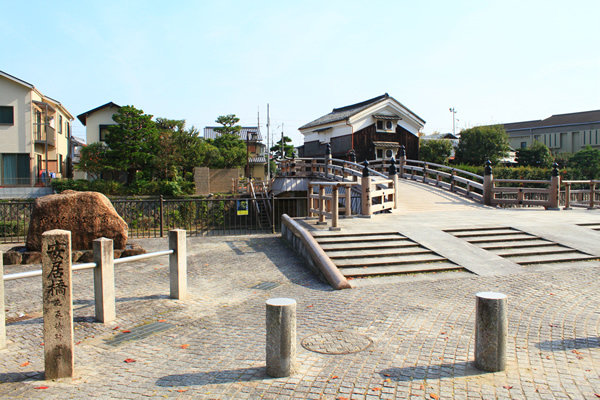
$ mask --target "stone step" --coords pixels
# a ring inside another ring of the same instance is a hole
[[[361,249],[332,251],[328,250],[325,252],[332,260],[339,259],[360,258],[390,256],[399,256],[417,254],[431,254],[431,251],[419,246],[418,244],[413,244],[413,246],[401,248],[391,248],[366,250]]]
[[[485,232],[490,231],[513,230],[513,228],[509,227],[492,227],[488,228],[460,228],[446,229],[443,231],[452,234],[464,232],[478,232],[480,231]]]
[[[556,243],[543,239],[533,238],[530,240],[508,241],[492,242],[488,244],[483,244],[479,246],[481,248],[485,250],[491,250],[509,248],[519,248],[534,247],[546,245],[552,245]]]
[[[514,235],[521,234],[522,232],[509,228],[504,229],[489,229],[473,230],[452,232],[448,232],[455,236],[460,238],[469,237],[485,237],[489,236],[510,235]]]
[[[359,249],[374,249],[397,248],[411,247],[418,246],[418,244],[409,240],[406,238],[398,238],[398,240],[366,242],[360,242],[344,243],[346,242],[326,243],[320,244],[323,250],[328,251],[344,250]]]
[[[360,237],[364,238],[374,236],[387,235],[398,236],[402,236],[397,232],[363,232],[359,233],[347,232],[339,232],[333,233],[330,231],[316,231],[312,233],[313,237],[318,238],[327,238],[331,237],[335,238],[356,237]]]
[[[511,261],[521,265],[533,264],[548,263],[566,262],[581,261],[586,261],[597,260],[598,257],[593,256],[579,252],[575,250],[569,253],[557,254],[540,255],[526,256],[506,257]]]
[[[315,240],[320,244],[329,243],[349,243],[364,242],[368,241],[373,242],[378,241],[401,240],[408,240],[402,236],[398,234],[391,234],[387,235],[381,234],[376,235],[371,235],[367,236],[359,235],[355,235],[342,237],[338,237],[332,236],[324,237],[314,236]]]
[[[521,248],[509,248],[494,250],[488,250],[502,257],[529,256],[537,255],[556,254],[570,253],[576,251],[570,248],[558,245],[549,245],[545,246],[541,246]]]
[[[427,254],[399,256],[379,257],[371,257],[340,260],[332,260],[338,268],[363,267],[410,264],[421,263],[428,263],[442,261],[446,261],[446,259],[431,252]]]
[[[520,233],[513,235],[504,235],[485,237],[462,237],[461,239],[465,240],[472,244],[483,243],[488,243],[500,241],[512,241],[527,240],[536,239],[537,237],[533,235]]]
[[[405,283],[419,281],[429,281],[447,279],[453,279],[473,277],[473,274],[465,270],[451,270],[435,271],[429,271],[411,273],[382,275],[374,275],[362,277],[352,277],[350,284],[355,288],[374,286],[382,284]]]
[[[356,278],[357,277],[366,277],[374,275],[385,275],[408,274],[424,272],[436,272],[452,270],[464,270],[459,266],[450,262],[430,262],[428,263],[381,266],[374,266],[363,268],[354,267],[344,268],[340,268],[340,270],[344,276]]]

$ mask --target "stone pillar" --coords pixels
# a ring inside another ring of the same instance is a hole
[[[478,369],[489,372],[494,372],[503,371],[506,367],[506,360],[507,356],[506,352],[508,331],[507,308],[507,296],[501,293],[489,292],[481,292],[476,294],[475,359],[475,365]]]
[[[169,231],[169,249],[173,250],[173,253],[169,255],[170,287],[170,297],[176,299],[183,300],[187,298],[187,259],[186,236],[186,231],[182,229],[177,229]]]
[[[94,282],[95,308],[96,320],[104,323],[113,322],[116,318],[115,287],[114,266],[114,257],[113,240],[106,238],[100,238],[93,241],[93,258],[96,265],[94,269]]]
[[[393,195],[394,209],[398,209],[398,197],[399,193],[398,186],[398,177],[396,167],[396,162],[393,156],[390,161],[390,165],[388,175],[388,179],[392,180],[392,184],[394,191]]]
[[[325,219],[325,208],[326,210],[325,201],[325,187],[319,184],[318,189],[318,220],[317,225],[323,225],[327,223]]]
[[[406,162],[406,154],[405,147],[404,145],[400,147],[400,148],[397,155],[398,156],[399,168],[399,174],[402,179],[404,176],[404,166]]]
[[[372,217],[372,204],[371,190],[372,192],[370,176],[368,168],[369,163],[365,160],[363,164],[364,168],[363,169],[361,184],[361,188],[362,216],[367,217]]]
[[[348,185],[349,186],[345,186],[345,217],[347,218],[351,218],[352,214],[352,205],[351,201],[352,191],[352,187]]]
[[[0,349],[6,349],[6,335],[5,302],[5,293],[4,286],[5,288],[3,277],[4,273],[3,266],[3,252],[0,251],[0,280],[1,278],[0,285]]]
[[[276,298],[267,300],[266,305],[266,354],[267,374],[272,377],[284,377],[292,375],[296,369],[296,301],[288,298]]]
[[[43,321],[44,343],[45,375],[46,380],[69,377],[73,377],[74,371],[73,311],[72,306],[72,280],[71,257],[71,232],[63,230],[53,230],[42,233],[42,273],[43,295]]]
[[[488,206],[492,205],[493,194],[492,190],[493,186],[493,177],[491,165],[491,161],[487,160],[486,165],[484,172],[483,193],[483,203]]]
[[[332,217],[332,226],[328,229],[334,231],[340,231],[339,224],[339,190],[338,186],[333,186],[332,189],[332,211],[331,209]]]

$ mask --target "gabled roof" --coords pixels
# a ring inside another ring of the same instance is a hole
[[[338,108],[334,108],[331,113],[325,115],[300,127],[300,130],[344,120],[376,104],[388,99],[392,99],[406,109],[413,116],[424,124],[426,122],[419,117],[403,105],[393,98],[387,93],[385,94],[362,102]]]
[[[518,130],[540,128],[556,126],[574,125],[592,123],[600,123],[600,110],[589,111],[553,115],[550,117],[543,120],[537,120],[503,124],[506,131],[513,131]]]
[[[260,131],[257,127],[242,127],[238,135],[242,141],[246,141],[248,137],[248,134],[255,133],[258,135],[256,141],[261,142],[263,141]],[[214,139],[221,135],[221,134],[215,131],[216,126],[210,127],[204,127],[204,139]]]
[[[86,125],[87,117],[95,112],[107,107],[113,107],[120,108],[120,106],[112,102],[110,102],[105,104],[88,111],[81,114],[76,117],[81,121],[81,122],[85,127]]]
[[[35,89],[34,85],[31,84],[22,80],[7,73],[2,71],[0,71],[0,76],[2,76],[17,83],[27,87],[27,88],[31,89]]]

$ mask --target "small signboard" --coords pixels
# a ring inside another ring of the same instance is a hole
[[[248,201],[246,200],[237,200],[237,215],[248,215]]]

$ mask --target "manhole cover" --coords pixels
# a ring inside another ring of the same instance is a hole
[[[170,324],[161,322],[154,322],[156,323],[151,323],[138,327],[134,328],[129,332],[120,333],[109,339],[105,340],[105,344],[113,346],[118,346],[126,342],[138,340],[145,338],[153,334],[167,330],[172,328],[175,326]]]
[[[280,284],[273,282],[264,282],[249,288],[251,289],[264,290],[270,290],[276,287],[280,286]]]
[[[359,352],[368,348],[373,342],[371,339],[363,335],[346,331],[335,331],[333,332],[327,332],[310,335],[302,340],[301,345],[307,350],[319,353],[328,354],[347,354]]]

